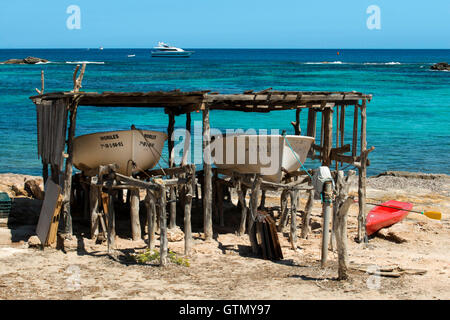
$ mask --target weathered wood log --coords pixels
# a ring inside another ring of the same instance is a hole
[[[344,280],[348,279],[348,270],[349,266],[347,244],[347,214],[350,207],[354,201],[354,197],[348,197],[342,204],[337,212],[337,217],[336,237],[338,256],[338,280]]]
[[[155,250],[156,232],[157,225],[156,218],[157,220],[156,203],[157,200],[153,192],[147,189],[147,193],[146,196],[145,201],[147,212],[148,237],[148,249],[150,250]]]
[[[238,235],[241,236],[245,233],[246,226],[247,212],[247,207],[245,199],[247,191],[246,187],[241,184],[240,178],[237,183],[237,192],[240,205],[241,209],[241,214],[240,225],[238,231]]]
[[[316,131],[317,115],[316,111],[313,109],[309,108],[308,111],[307,131],[307,136],[314,137],[315,139],[316,135]],[[310,149],[308,153],[308,157],[310,157],[314,155],[314,150],[312,149]]]
[[[206,105],[203,110],[203,149],[205,153],[203,158],[204,158],[203,170],[204,172],[204,191],[203,204],[204,222],[204,226],[205,240],[211,240],[213,235],[212,222],[212,182],[211,159],[211,151],[209,147],[211,139],[210,134],[209,107]]]
[[[184,143],[183,154],[182,158],[181,165],[182,166],[186,165],[190,160],[189,155],[190,157],[190,152],[191,132],[191,114],[190,112],[186,114],[186,135]]]
[[[82,86],[82,81],[84,76],[86,65],[86,63],[83,63],[81,69],[80,74],[77,79],[77,77],[76,77],[79,67],[79,65],[77,65],[73,76],[74,87],[73,91],[74,93],[79,92]]]
[[[291,207],[291,217],[290,238],[291,249],[296,251],[297,247],[296,245],[297,239],[297,226],[296,222],[297,208],[297,203],[298,191],[290,191]]]
[[[321,262],[321,267],[325,267],[327,261],[328,251],[328,247],[330,236],[330,225],[329,227],[330,221],[331,210],[332,192],[332,185],[330,181],[324,182],[322,212],[322,239]]]
[[[250,212],[249,223],[248,228],[250,241],[253,253],[256,254],[258,253],[258,245],[256,237],[255,228],[255,223],[257,214],[258,198],[260,189],[261,181],[262,180],[260,176],[255,174],[254,180],[253,181],[253,185],[251,189],[251,194],[249,206]]]
[[[192,236],[191,213],[193,193],[193,189],[195,184],[195,166],[193,166],[192,172],[189,173],[189,177],[188,182],[185,188],[186,192],[185,197],[184,195],[185,200],[184,207],[184,223],[185,245],[185,255],[189,255],[191,253],[192,243]]]
[[[300,121],[300,115],[301,109],[296,109],[296,117],[295,115],[296,120],[290,123],[293,125],[294,129],[294,133],[295,135],[299,135],[301,134]]]
[[[280,197],[281,204],[280,205],[280,219],[279,224],[277,227],[278,232],[281,232],[286,225],[287,224],[288,210],[288,201],[289,191],[287,190],[283,190]]]
[[[166,202],[166,193],[163,187],[159,193],[159,198],[160,220],[160,266],[165,267],[167,264],[168,247],[167,226]]]
[[[168,145],[169,163],[169,167],[174,167],[174,154],[173,149],[174,147],[173,134],[175,123],[175,117],[173,113],[169,112],[168,135]],[[170,187],[170,214],[169,229],[172,229],[176,227],[176,191],[175,187]]]
[[[90,227],[91,233],[91,239],[95,240],[98,236],[99,228],[99,218],[98,220],[99,212],[99,188],[96,188],[98,187],[92,185],[89,189],[89,203],[90,213],[91,229]],[[96,181],[92,181],[93,182],[91,183],[96,183]],[[91,178],[91,180],[95,179]]]
[[[303,239],[307,239],[310,232],[310,227],[311,215],[314,202],[314,196],[315,192],[312,188],[309,192],[308,200],[307,201],[304,214],[302,218],[302,225],[301,236]]]
[[[141,239],[141,228],[139,214],[139,204],[140,200],[139,195],[139,189],[135,188],[129,190],[130,194],[130,213],[131,229],[132,237],[133,241],[137,241]]]
[[[114,192],[111,188],[108,192],[109,195],[108,200],[108,236],[107,240],[108,246],[108,254],[111,253],[111,248],[115,248],[115,238],[116,234],[115,227],[115,220],[114,199]]]
[[[359,209],[358,220],[358,235],[357,239],[360,244],[362,241],[367,242],[366,227],[365,229],[366,221],[366,207],[365,209],[366,201],[366,176],[367,172],[366,165],[366,158],[367,156],[366,151],[367,147],[366,134],[366,100],[363,100],[361,107],[361,165],[359,169],[358,194]]]
[[[71,236],[72,234],[72,219],[70,207],[70,201],[72,181],[73,163],[73,140],[75,135],[76,121],[76,117],[78,104],[77,104],[79,100],[75,99],[70,107],[70,123],[68,132],[67,147],[67,152],[68,156],[66,160],[64,176],[64,187],[63,210],[63,230],[66,235]]]
[[[330,166],[331,164],[331,158],[330,158],[332,146],[332,138],[333,114],[333,110],[331,109],[326,109],[323,111],[324,117],[324,136],[323,143],[322,148],[323,146],[322,159],[322,165],[325,166]]]

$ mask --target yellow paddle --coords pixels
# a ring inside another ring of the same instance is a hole
[[[405,211],[417,213],[427,216],[429,218],[437,220],[441,220],[442,216],[441,212],[431,211],[417,211],[404,209],[396,207],[383,205],[379,204],[369,203],[365,203],[368,204],[383,207],[391,208],[396,209],[403,211]]]

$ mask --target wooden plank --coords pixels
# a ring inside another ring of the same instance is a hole
[[[44,200],[39,217],[38,223],[36,229],[36,233],[41,242],[42,245],[49,245],[48,240],[54,240],[49,238],[50,232],[52,232],[51,236],[53,237],[53,233],[56,238],[56,232],[54,233],[54,226],[58,224],[59,219],[53,219],[59,214],[61,206],[62,201],[60,196],[62,191],[60,186],[56,184],[51,180],[48,180],[47,184],[47,188]],[[52,231],[49,230],[52,228]]]
[[[60,194],[57,201],[57,205],[55,209],[54,214],[51,221],[49,233],[46,241],[46,245],[50,245],[54,243],[55,243],[57,235],[58,228],[60,216],[61,209],[63,200],[63,196]]]
[[[265,218],[268,223],[270,234],[270,235],[274,249],[275,259],[279,260],[283,259],[283,256],[281,246],[279,240],[275,222],[269,215],[266,215],[266,218]]]

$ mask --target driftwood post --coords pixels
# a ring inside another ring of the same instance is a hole
[[[98,187],[94,186],[96,183],[96,177],[90,177],[91,183],[89,190],[89,205],[90,209],[91,229],[91,239],[96,239],[98,235],[99,221],[99,191]]]
[[[314,189],[310,189],[308,199],[307,201],[304,214],[302,218],[302,222],[301,237],[306,240],[308,236],[310,231],[310,227],[311,215],[314,202]]]
[[[298,191],[296,190],[291,190],[290,192],[291,206],[291,218],[290,237],[290,241],[292,250],[296,250],[297,232],[296,218],[297,210],[297,203]]]
[[[338,171],[336,178],[336,196],[334,202],[335,214],[333,218],[333,226],[336,239],[336,247],[338,254],[338,263],[339,267],[338,272],[338,280],[344,280],[348,278],[347,272],[348,266],[347,239],[347,214],[350,207],[353,202],[354,197],[348,197],[349,190],[352,180],[355,175],[355,171],[350,170],[346,178],[345,179],[343,171]]]
[[[175,123],[175,117],[173,113],[169,112],[168,136],[169,167],[174,167],[174,156],[173,149],[174,147],[173,134]],[[176,190],[175,186],[171,186],[169,190],[170,190],[170,214],[169,229],[172,229],[176,227]]]
[[[115,227],[115,221],[114,200],[114,191],[110,188],[108,191],[108,227],[107,225],[108,231],[108,255],[110,252],[111,248],[115,248],[115,238],[116,234]]]
[[[238,197],[241,208],[241,217],[240,224],[238,232],[238,235],[241,236],[245,233],[245,228],[247,216],[247,207],[245,198],[246,196],[247,191],[246,187],[244,187],[240,178],[238,178],[237,185],[237,189]]]
[[[203,200],[204,222],[204,226],[205,240],[211,240],[213,235],[212,224],[212,181],[211,158],[211,151],[209,146],[211,141],[210,133],[209,110],[209,106],[204,104],[203,109],[203,150],[204,154],[203,157],[204,183]]]
[[[188,180],[185,189],[186,190],[184,208],[184,222],[185,244],[185,255],[189,255],[191,251],[192,245],[192,236],[191,215],[192,201],[193,195],[193,191],[195,184],[195,165],[191,165],[189,171],[187,175]]]
[[[280,211],[280,221],[278,226],[277,227],[277,231],[280,232],[281,232],[286,225],[287,224],[288,212],[288,199],[289,193],[287,190],[283,190],[280,197],[281,201]]]
[[[365,225],[366,223],[366,215],[365,211],[366,199],[366,169],[367,155],[366,151],[367,147],[366,134],[366,100],[363,100],[361,107],[361,147],[360,145],[361,153],[361,159],[359,171],[358,196],[359,207],[358,224],[358,242],[367,241]]]
[[[190,160],[189,155],[190,157],[190,152],[191,132],[191,114],[187,112],[186,117],[186,134],[184,143],[183,154],[182,158],[181,165],[182,166],[186,165]]]
[[[262,178],[258,175],[255,175],[253,183],[251,190],[250,205],[249,203],[250,211],[249,224],[248,228],[250,241],[253,253],[256,254],[258,253],[258,244],[256,236],[256,227],[255,229],[256,222],[258,202],[258,197],[260,189],[261,182]]]
[[[337,220],[336,237],[338,256],[338,280],[344,280],[348,279],[348,273],[347,275],[348,265],[347,237],[347,214],[350,207],[353,202],[353,197],[348,197],[340,207],[337,214]]]
[[[157,225],[156,220],[157,215],[156,210],[156,200],[155,196],[152,191],[151,191],[147,189],[147,192],[145,201],[147,212],[148,235],[148,249],[152,251],[155,247],[155,239],[156,229]]]
[[[77,100],[74,100],[70,107],[70,122],[68,135],[67,146],[67,152],[68,156],[66,160],[64,178],[64,187],[63,210],[63,226],[64,234],[70,237],[72,234],[72,220],[70,207],[71,187],[72,183],[73,161],[73,139],[75,135],[76,122],[77,106]]]
[[[323,144],[322,165],[325,166],[330,166],[331,164],[331,158],[330,158],[332,146],[332,136],[333,116],[333,112],[332,108],[328,108],[323,111],[324,118],[323,116],[324,121],[323,126]]]
[[[166,193],[165,189],[162,185],[159,192],[159,197],[160,219],[160,266],[163,267],[167,265],[168,245],[167,230],[167,225],[166,202]]]
[[[332,195],[332,183],[328,180],[324,185],[323,199],[322,210],[322,218],[323,216],[322,223],[323,223],[322,230],[322,239],[321,262],[321,266],[323,267],[326,265],[328,252],[328,247],[330,235],[329,233],[330,229],[329,223],[330,224],[331,207]]]
[[[139,214],[139,204],[140,200],[139,195],[139,189],[135,188],[131,188],[133,189],[129,189],[130,195],[130,213],[131,227],[132,237],[133,241],[137,241],[141,239],[141,228]]]
[[[294,129],[294,133],[295,135],[299,135],[301,134],[300,121],[300,115],[301,109],[296,109],[296,119],[295,123],[293,120],[291,123],[293,125]]]

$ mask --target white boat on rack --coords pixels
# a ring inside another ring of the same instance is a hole
[[[151,51],[151,57],[187,57],[191,56],[194,52],[195,51],[186,51],[180,48],[174,47],[167,44],[163,42],[158,42],[158,46],[153,48],[155,50]]]
[[[304,163],[311,146],[314,141],[314,137],[291,135],[285,136],[288,142],[288,144],[282,135],[255,135],[234,134],[225,136],[216,136],[212,144],[212,159],[217,168],[224,169],[228,169],[245,174],[261,174],[264,180],[277,183],[281,182],[284,172],[292,172],[298,170],[302,165],[298,162]]]
[[[153,168],[159,161],[167,135],[163,132],[146,130],[132,129],[133,130],[102,132],[89,134],[76,137],[73,142],[73,161],[74,165],[77,169],[82,170],[97,168],[101,165],[113,164],[117,164],[118,168],[117,172],[129,176],[133,173],[144,170]]]

